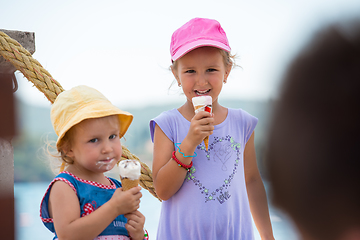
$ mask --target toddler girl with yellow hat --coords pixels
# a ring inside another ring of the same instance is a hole
[[[127,191],[122,191],[121,184],[118,180],[105,176],[104,172],[111,170],[120,159],[122,154],[122,149],[120,139],[126,132],[133,119],[132,115],[115,107],[111,102],[95,89],[85,86],[78,86],[59,94],[51,109],[51,120],[55,131],[58,136],[56,147],[63,161],[60,174],[56,176],[49,186],[42,200],[40,208],[41,218],[46,227],[55,234],[54,239],[130,239],[137,240],[144,239],[144,226],[145,218],[138,210],[141,196],[140,187],[135,187]]]

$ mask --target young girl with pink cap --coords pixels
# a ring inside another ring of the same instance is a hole
[[[133,117],[130,113],[122,111],[116,107],[98,91],[86,86],[78,86],[59,94],[51,108],[51,120],[55,131],[58,136],[56,146],[62,162],[61,171],[50,184],[41,203],[40,210],[41,219],[46,227],[55,234],[54,239],[92,239],[103,240],[107,239],[126,240],[140,240],[148,238],[143,229],[145,218],[138,210],[141,196],[140,187],[135,187],[123,192],[119,180],[104,176],[104,172],[111,170],[121,158],[122,150],[120,139],[126,132],[132,121]]]
[[[158,196],[163,200],[158,231],[157,239],[193,239],[202,240],[234,239],[249,240],[253,239],[252,216],[263,240],[274,240],[264,186],[257,167],[254,142],[254,130],[257,123],[257,119],[241,109],[232,109],[219,105],[218,98],[222,88],[227,79],[234,64],[228,40],[224,31],[218,22],[214,20],[201,18],[194,18],[173,33],[170,47],[172,64],[171,68],[178,84],[182,89],[186,97],[185,103],[178,108],[164,112],[150,122],[151,137],[154,143],[153,162],[153,173],[154,185]],[[199,96],[212,96],[212,113],[201,111],[195,114],[192,99]],[[204,146],[203,139],[209,136],[208,149]]]

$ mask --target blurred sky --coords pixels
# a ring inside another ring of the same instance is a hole
[[[195,16],[215,19],[219,21],[227,34],[232,50],[238,56],[237,63],[242,67],[233,70],[219,98],[256,99],[268,99],[276,95],[276,91],[283,72],[288,62],[314,31],[327,22],[350,16],[360,15],[360,0],[207,0],[203,1],[191,0],[172,1],[166,0],[126,0],[79,1],[73,0],[50,1],[46,0],[0,0],[0,29],[14,30],[35,32],[36,51],[33,56],[66,89],[83,84],[96,88],[120,108],[126,108],[174,102],[184,102],[185,98],[180,94],[177,84],[168,90],[174,78],[169,70],[170,62],[169,46],[172,32]],[[18,72],[19,91],[15,95],[32,104],[50,106],[49,101]]]

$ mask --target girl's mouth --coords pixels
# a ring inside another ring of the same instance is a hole
[[[113,166],[113,162],[116,161],[115,158],[113,158],[107,157],[107,158],[103,160],[99,160],[96,164],[97,165],[99,169],[103,167],[107,168],[105,169],[107,170],[111,170],[111,169]]]
[[[113,159],[114,158],[107,157],[106,159],[102,160],[99,161],[102,162],[107,163],[112,161]]]
[[[201,96],[201,95],[205,95],[209,93],[210,91],[210,89],[206,90],[203,90],[205,91],[199,90],[195,90],[195,94]]]

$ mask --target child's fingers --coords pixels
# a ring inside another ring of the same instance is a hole
[[[143,228],[144,227],[134,226],[128,223],[127,224],[126,222],[125,227],[129,234],[131,238],[132,239],[136,239],[134,238],[141,239],[139,238],[143,239],[144,235]]]
[[[199,120],[203,118],[211,118],[212,116],[212,114],[208,112],[204,111],[199,111],[201,112],[196,113],[194,117],[192,117],[196,120]]]
[[[197,124],[204,125],[212,124],[214,123],[214,119],[213,114],[203,111],[198,113],[193,117],[192,122],[194,124],[199,123]]]
[[[198,120],[199,124],[202,125],[212,125],[214,121],[214,119],[212,118],[205,118]]]
[[[131,236],[137,234],[142,235],[145,221],[145,217],[140,213],[142,212],[137,211],[127,214],[124,215],[127,219],[128,220],[125,226],[125,227]]]
[[[123,215],[127,218],[129,224],[134,227],[140,227],[142,228],[145,222],[145,217],[138,211],[134,211],[134,212],[127,214]]]
[[[128,190],[128,191],[134,195],[135,195],[140,192],[141,188],[140,186],[136,186],[138,187],[134,187]]]
[[[145,218],[142,213],[138,211],[135,211],[124,215],[128,220],[130,219],[135,221],[138,222],[142,222],[139,220],[145,219]]]
[[[128,220],[126,224],[125,223],[125,227],[129,232],[133,231],[134,232],[138,230],[143,229],[143,225],[140,221],[136,221],[132,219]]]

